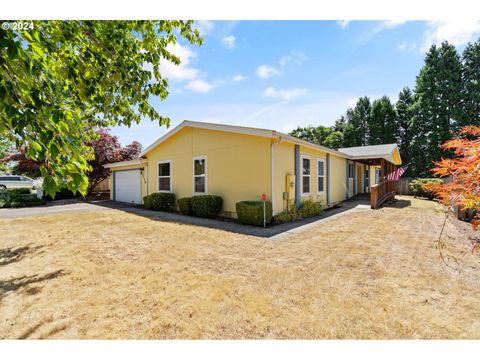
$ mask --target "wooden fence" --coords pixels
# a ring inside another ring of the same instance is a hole
[[[395,193],[399,195],[413,195],[413,191],[410,188],[410,183],[415,179],[410,177],[404,177],[406,178],[401,178],[396,182],[395,187]]]
[[[401,178],[396,182],[395,187],[395,193],[398,195],[412,195],[413,197],[413,192],[410,187],[410,183],[416,178],[408,177],[403,177],[405,178]],[[451,177],[448,177],[443,179],[442,179],[444,183],[447,183],[453,180]]]

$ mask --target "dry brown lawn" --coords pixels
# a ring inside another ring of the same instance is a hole
[[[440,260],[434,242],[439,232],[443,218],[442,210],[433,202],[404,197],[412,206],[359,212],[329,220],[303,232],[276,240],[263,239],[194,226],[155,220],[115,210],[68,213],[11,220],[0,220],[0,338],[143,338],[147,339],[252,338],[480,338],[480,314],[479,257],[469,253],[469,244],[464,234],[451,222],[446,226],[447,253],[457,257],[458,264],[452,263],[459,271],[446,267]]]

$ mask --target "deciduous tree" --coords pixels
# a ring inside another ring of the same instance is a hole
[[[103,168],[105,164],[116,162],[131,160],[138,157],[142,149],[142,146],[137,140],[124,147],[122,147],[117,136],[111,135],[108,129],[97,129],[95,138],[86,144],[94,150],[94,158],[88,162],[92,169],[87,173],[89,185],[88,186],[88,194],[92,193],[96,186],[104,180],[108,178],[109,174],[109,169]]]
[[[192,44],[201,44],[202,40],[192,21],[34,21],[34,28],[30,30],[0,30],[0,135],[15,141],[17,149],[25,145],[27,156],[42,164],[40,170],[44,179],[44,189],[47,194],[54,195],[63,179],[67,179],[68,189],[83,193],[87,191],[89,164],[94,152],[86,145],[93,134],[92,128],[135,124],[145,117],[164,125],[169,125],[169,119],[159,114],[149,101],[153,98],[165,99],[168,94],[168,80],[160,73],[160,62],[169,61],[178,65],[181,60],[169,51],[168,45],[176,44],[178,34]]]

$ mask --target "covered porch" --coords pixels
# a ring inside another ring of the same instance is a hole
[[[355,193],[368,193],[370,198],[370,207],[375,210],[387,201],[395,199],[395,181],[384,178],[396,169],[396,167],[402,163],[399,151],[396,144],[386,144],[384,145],[379,145],[358,147],[344,148],[338,150],[349,155],[350,161],[354,164],[353,169],[363,169],[363,173],[353,175],[360,175],[356,182],[363,177],[363,183],[364,185],[360,192],[354,185]],[[359,167],[358,164],[364,165]]]
[[[367,169],[370,169],[370,167],[375,167],[375,169],[378,169],[378,180],[376,176],[375,184],[368,187],[369,196],[370,200],[370,206],[373,210],[377,208],[387,201],[395,199],[395,181],[391,180],[387,180],[385,177],[396,169],[396,165],[393,163],[382,158],[376,158],[367,160],[355,161],[365,164]]]

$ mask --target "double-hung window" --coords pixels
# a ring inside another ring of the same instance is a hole
[[[193,192],[196,194],[203,194],[207,193],[207,157],[197,157],[193,159],[193,168],[194,182],[193,186],[194,186]]]
[[[302,193],[305,194],[310,194],[310,185],[311,165],[310,158],[304,157],[302,159]]]
[[[353,178],[354,176],[354,166],[356,166],[352,163],[349,163],[349,178]]]
[[[317,190],[319,193],[324,191],[324,179],[325,175],[324,162],[323,160],[318,160],[317,165],[318,184],[318,188]]]
[[[160,161],[158,164],[158,190],[161,192],[168,192],[172,191],[172,176],[171,161]]]

